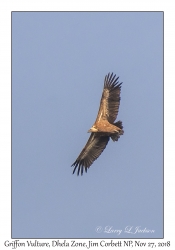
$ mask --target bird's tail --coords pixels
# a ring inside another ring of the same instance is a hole
[[[111,139],[114,141],[116,141],[121,137],[119,136],[124,134],[124,132],[122,122],[123,121],[116,121],[118,122],[114,123],[114,125],[121,129],[118,133],[111,135]]]
[[[123,132],[124,134],[122,121],[118,121],[115,123],[113,124],[122,130],[119,132]]]

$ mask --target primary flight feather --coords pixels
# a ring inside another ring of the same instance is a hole
[[[77,168],[77,175],[81,174],[82,176],[84,169],[87,173],[87,170],[97,158],[98,158],[105,148],[110,138],[114,141],[117,141],[122,134],[124,133],[122,123],[121,121],[115,122],[118,113],[120,102],[121,83],[118,82],[119,77],[115,75],[109,73],[105,77],[104,82],[104,86],[103,90],[99,109],[97,117],[95,122],[88,132],[92,132],[86,144],[82,151],[76,160],[72,165],[74,168],[73,172],[74,174]]]

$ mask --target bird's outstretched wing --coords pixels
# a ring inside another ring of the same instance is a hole
[[[94,161],[98,158],[105,148],[109,140],[109,136],[101,136],[100,133],[91,133],[91,134],[85,146],[80,154],[76,160],[72,165],[73,167],[74,165],[73,175],[78,166],[77,176],[81,171],[81,175],[83,174],[83,170],[85,170],[87,173],[87,168],[89,168]]]
[[[102,95],[99,109],[98,114],[96,120],[96,122],[98,122],[102,119],[103,120],[109,120],[107,121],[113,124],[117,116],[119,109],[120,101],[121,83],[118,82],[119,77],[116,78],[116,75],[115,75],[108,73],[109,74],[105,76],[104,83],[104,87]]]

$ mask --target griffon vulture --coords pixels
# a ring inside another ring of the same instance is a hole
[[[87,173],[87,170],[97,158],[98,158],[105,148],[110,138],[114,141],[117,141],[124,132],[123,129],[122,122],[120,121],[115,122],[118,113],[120,102],[121,83],[118,82],[119,77],[115,78],[117,76],[109,73],[105,77],[104,82],[104,86],[103,90],[99,109],[97,117],[95,122],[93,126],[87,131],[92,133],[91,134],[85,146],[80,154],[76,160],[72,165],[74,167],[73,174],[78,167],[77,176],[81,171],[82,176],[84,169]]]

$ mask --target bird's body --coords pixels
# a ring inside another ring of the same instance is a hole
[[[90,132],[102,132],[111,134],[112,133],[116,133],[120,131],[121,129],[114,125],[110,123],[106,120],[101,121],[95,122],[95,123],[89,131]]]
[[[87,173],[87,170],[103,151],[105,148],[110,138],[114,141],[117,141],[122,134],[124,133],[122,123],[122,121],[114,122],[117,116],[120,102],[121,83],[118,84],[116,76],[116,75],[111,74],[106,75],[104,82],[104,87],[102,95],[99,109],[97,117],[95,122],[88,132],[91,132],[91,134],[88,141],[80,154],[77,159],[72,165],[74,167],[73,174],[78,166],[77,176],[79,174],[81,169],[81,176],[84,169]]]

